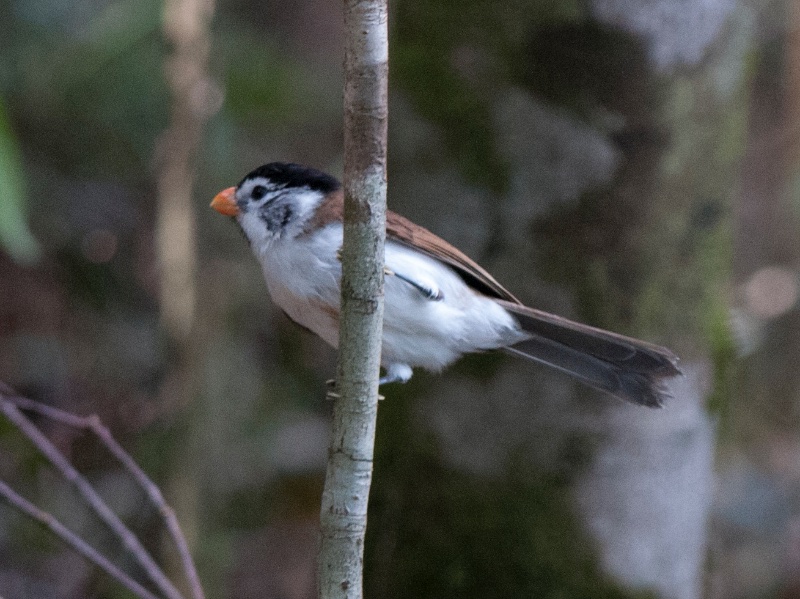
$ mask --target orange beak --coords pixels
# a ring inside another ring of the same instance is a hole
[[[213,209],[222,214],[228,216],[235,216],[239,214],[240,210],[235,200],[236,187],[230,187],[218,193],[214,198],[210,205]]]

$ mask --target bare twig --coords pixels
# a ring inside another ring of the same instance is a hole
[[[137,596],[143,599],[158,599],[158,597],[149,591],[121,570],[61,523],[50,514],[42,510],[17,493],[4,482],[0,480],[0,495],[11,505],[50,529],[53,533],[78,552],[102,569],[110,576],[115,579]]]
[[[321,510],[321,543],[319,563],[319,592],[322,599],[342,598],[358,599],[362,597],[363,553],[369,490],[371,483],[378,400],[378,383],[381,349],[386,196],[386,152],[388,109],[388,41],[386,0],[345,0],[345,100],[344,239],[342,251],[342,293],[337,391],[339,397],[335,399],[330,450]]]
[[[186,540],[181,529],[174,511],[166,502],[159,488],[144,472],[125,450],[118,443],[96,415],[80,416],[16,395],[5,395],[6,399],[22,409],[29,410],[71,427],[92,431],[109,451],[123,466],[144,491],[161,515],[180,557],[185,575],[189,584],[193,599],[204,599],[204,594],[197,571]]]
[[[0,411],[25,434],[44,455],[75,488],[97,515],[121,541],[123,545],[134,557],[157,588],[170,599],[183,599],[183,597],[159,567],[149,553],[134,534],[110,508],[89,483],[69,462],[36,426],[10,401],[6,398],[6,394],[0,388]]]

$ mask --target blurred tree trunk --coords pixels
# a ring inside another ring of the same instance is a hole
[[[208,59],[211,45],[210,26],[214,11],[214,0],[165,0],[163,12],[163,34],[170,47],[164,61],[164,73],[171,96],[170,124],[160,141],[157,181],[158,196],[157,213],[157,245],[160,279],[160,315],[172,352],[172,367],[162,385],[161,393],[165,404],[175,409],[186,409],[199,390],[198,386],[202,380],[202,353],[208,344],[198,336],[207,331],[208,326],[197,326],[198,285],[196,279],[197,264],[196,219],[193,200],[194,184],[203,131],[208,119],[219,107],[219,98],[208,73]],[[167,491],[191,543],[195,540],[200,517],[201,470],[209,461],[201,458],[203,449],[209,445],[202,436],[209,428],[202,423],[191,430],[199,431],[194,439],[176,435],[184,449],[176,452],[177,460]]]
[[[725,434],[721,442],[711,586],[713,598],[734,599],[759,596],[800,597],[800,473],[800,411],[798,401],[800,385],[800,311],[797,306],[800,283],[800,179],[798,134],[800,123],[800,2],[789,0],[776,3],[759,15],[759,28],[766,38],[754,61],[754,84],[751,91],[747,147],[741,170],[741,185],[736,197],[734,240],[735,322],[744,359],[736,391],[723,421]]]
[[[572,385],[559,374],[490,356],[468,358],[441,379],[425,380],[427,400],[413,410],[405,402],[387,401],[382,408],[379,442],[372,524],[375,556],[371,593],[376,596],[518,596],[623,597],[647,590],[662,598],[694,599],[702,596],[713,473],[714,429],[709,404],[727,400],[723,376],[732,358],[725,289],[730,280],[732,198],[747,116],[745,56],[752,41],[749,9],[725,0],[699,2],[595,0],[584,13],[577,7],[548,8],[521,1],[487,13],[482,2],[467,2],[448,14],[435,2],[404,2],[396,9],[395,74],[409,100],[408,119],[418,132],[411,150],[392,152],[410,164],[439,151],[458,158],[425,181],[393,179],[393,193],[427,203],[413,207],[396,206],[469,250],[528,304],[670,346],[683,358],[684,378],[674,380],[672,401],[660,412],[624,405]],[[433,132],[419,126],[421,117],[442,126]],[[413,432],[424,421],[427,435]]]
[[[158,256],[160,267],[160,290],[162,321],[170,336],[178,342],[184,342],[190,333],[194,319],[197,292],[195,279],[196,263],[195,218],[192,200],[193,186],[196,170],[196,160],[204,125],[217,107],[207,69],[207,61],[210,49],[209,26],[214,7],[213,0],[165,0],[163,25],[164,36],[172,48],[165,61],[165,75],[172,99],[171,122],[161,141],[158,181]]]
[[[608,402],[582,426],[596,439],[588,466],[577,473],[573,490],[580,517],[595,542],[603,571],[629,590],[652,590],[659,598],[698,599],[703,593],[713,483],[714,427],[707,412],[710,398],[726,402],[725,389],[712,387],[721,365],[713,358],[728,359],[726,286],[729,275],[731,199],[743,132],[737,130],[746,115],[743,50],[748,38],[742,34],[742,16],[733,14],[734,2],[718,0],[687,5],[669,0],[632,3],[625,0],[593,0],[592,12],[599,23],[639,39],[644,59],[637,84],[620,79],[621,87],[612,91],[627,122],[621,138],[622,161],[609,194],[587,210],[604,221],[593,233],[603,240],[590,250],[581,239],[576,257],[590,285],[582,299],[583,314],[607,327],[659,340],[676,348],[683,357],[682,367],[686,376],[670,385],[675,398],[662,413],[651,413]],[[550,229],[555,239],[563,239],[563,232]]]

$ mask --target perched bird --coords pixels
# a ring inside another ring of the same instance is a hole
[[[677,356],[665,348],[579,323],[523,305],[478,264],[434,234],[391,211],[387,213],[385,256],[385,301],[381,364],[386,370],[380,384],[409,381],[414,366],[439,371],[466,353],[497,349],[556,368],[590,386],[635,403],[654,407],[662,405],[666,392],[662,381],[679,373]],[[343,191],[340,182],[328,174],[297,164],[274,162],[254,169],[238,185],[219,192],[210,207],[236,220],[261,265],[270,295],[292,320],[311,330],[333,347],[338,347],[341,268],[339,256],[343,235]]]

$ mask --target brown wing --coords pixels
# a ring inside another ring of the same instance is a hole
[[[447,264],[472,288],[486,295],[518,304],[522,303],[492,277],[488,272],[458,249],[424,228],[417,225],[396,213],[387,211],[387,239],[405,245]]]
[[[483,294],[517,304],[522,303],[492,277],[487,271],[456,248],[429,231],[394,212],[387,211],[387,239],[417,250],[450,266],[470,287]],[[329,194],[319,206],[313,218],[306,225],[305,230],[307,234],[332,222],[341,222],[343,211],[343,191],[339,189]]]

